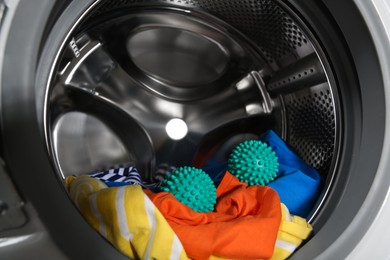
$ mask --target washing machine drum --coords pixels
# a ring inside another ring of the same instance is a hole
[[[86,223],[69,198],[63,183],[64,178],[135,164],[144,180],[151,180],[161,165],[178,166],[192,165],[195,160],[209,160],[218,150],[223,153],[241,141],[255,138],[270,129],[280,136],[303,161],[317,170],[322,180],[321,190],[307,217],[314,229],[313,235],[291,258],[311,259],[321,255],[330,247],[336,247],[327,256],[335,260],[347,256],[369,225],[360,225],[355,242],[333,246],[361,209],[375,179],[381,176],[378,171],[385,135],[385,91],[377,51],[357,4],[352,1],[285,1],[259,0],[237,1],[183,0],[97,1],[41,1],[41,5],[31,1],[21,1],[15,6],[6,45],[2,71],[2,106],[4,157],[10,174],[26,203],[34,206],[53,240],[66,255],[74,259],[123,257]],[[378,201],[370,206],[373,213],[379,210],[389,181],[384,179],[377,195]]]

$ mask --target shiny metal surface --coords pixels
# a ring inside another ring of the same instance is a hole
[[[232,34],[226,35],[216,31],[210,31],[211,26],[199,25],[197,18],[182,23],[182,14],[162,12],[169,17],[168,21],[162,20],[161,12],[152,11],[141,17],[147,21],[159,21],[159,25],[142,24],[142,28],[136,27],[120,37],[125,42],[117,42],[121,47],[114,48],[105,42],[92,41],[92,36],[83,35],[70,43],[68,53],[69,61],[64,60],[57,85],[53,89],[50,100],[53,122],[53,137],[55,154],[62,176],[87,173],[128,161],[136,164],[145,178],[151,177],[154,168],[161,163],[178,166],[191,164],[196,152],[210,133],[221,132],[230,135],[236,135],[237,131],[260,132],[274,123],[261,123],[265,121],[275,122],[280,113],[272,113],[273,106],[279,102],[269,96],[259,73],[252,69],[268,70],[261,65],[265,62],[259,59],[260,55],[250,56],[254,51],[250,43],[240,45],[236,42],[244,43],[245,38]],[[183,120],[189,128],[185,138],[178,140],[169,137],[165,130],[168,122],[175,118]],[[121,58],[130,64],[120,64],[118,58],[124,45],[129,59]],[[140,15],[129,15],[118,27],[127,27],[129,20],[140,19]],[[71,158],[77,152],[83,151],[83,156]],[[181,29],[168,27],[174,22]],[[233,124],[238,124],[241,128],[234,130]],[[106,33],[105,29],[100,28],[102,36]],[[253,123],[255,118],[259,118],[257,123]],[[103,152],[105,145],[107,152]],[[73,111],[83,112],[78,114]]]
[[[127,43],[127,49],[132,60],[138,68],[155,79],[171,85],[178,85],[182,87],[189,87],[211,83],[220,77],[228,65],[229,53],[216,43],[200,34],[196,34],[192,32],[176,28],[166,28],[162,27],[158,28],[153,27],[150,29],[145,29],[130,36]]]
[[[80,112],[69,112],[59,117],[55,123],[53,131],[53,135],[56,137],[55,141],[57,154],[58,162],[61,172],[67,175],[79,175],[87,173],[94,170],[104,170],[107,165],[116,166],[124,166],[132,163],[134,159],[120,141],[117,135],[101,121],[94,117]]]
[[[103,1],[100,7],[91,15],[93,19],[110,12],[118,12],[125,10],[129,10],[136,9],[140,11],[151,6],[172,6],[190,13],[194,10],[200,10],[216,17],[223,21],[230,27],[232,27],[239,31],[252,41],[260,49],[269,65],[276,70],[293,62],[298,59],[314,52],[314,50],[309,38],[288,11],[278,4],[280,1],[267,0],[245,1],[238,2],[235,0],[213,1],[207,0],[139,0],[135,2],[131,0],[125,0],[119,1],[113,0]],[[210,21],[209,16],[202,20],[206,23]]]
[[[92,32],[90,37],[101,38],[107,51],[127,73],[143,84],[143,86],[167,99],[191,101],[208,97],[222,91],[235,81],[242,77],[251,69],[260,68],[266,71],[270,70],[260,53],[254,49],[251,42],[238,32],[214,17],[204,17],[203,14],[181,10],[166,8],[137,11],[130,11],[121,17],[112,19],[108,22],[104,23]],[[207,18],[207,22],[203,21]]]

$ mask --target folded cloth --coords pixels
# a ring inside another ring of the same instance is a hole
[[[195,212],[187,206],[181,203],[171,194],[166,192],[154,193],[148,190],[144,190],[166,219],[180,239],[188,256],[193,259],[209,259],[212,255],[220,257],[236,259],[266,259],[272,256],[281,219],[280,201],[277,194],[273,189],[263,186],[249,186],[245,183],[241,182],[227,171],[217,189],[217,201],[214,212],[202,213]]]
[[[86,175],[78,177],[70,176],[65,180],[70,196],[91,226],[116,247],[121,252],[132,259],[188,259],[186,254],[180,241],[160,212],[145,194],[140,185],[125,186],[108,188],[103,182]]]
[[[306,217],[310,211],[319,193],[321,185],[321,177],[317,170],[306,163],[294,153],[282,139],[273,131],[269,130],[259,137],[260,140],[266,143],[273,148],[278,158],[279,168],[276,179],[267,185],[278,192],[281,202],[285,204],[292,214],[297,215],[302,217]]]
[[[288,258],[298,247],[303,241],[308,238],[308,237],[312,231],[312,226],[307,223],[306,219],[302,218],[298,216],[291,215],[287,207],[281,202],[282,217],[281,224],[279,228],[278,234],[274,251],[273,255],[271,259],[274,260],[280,260]]]
[[[130,167],[114,168],[104,171],[89,174],[91,177],[96,178],[102,181],[109,187],[121,186],[138,184],[142,186],[143,188],[154,189],[159,187],[161,183],[160,182],[152,183],[147,183],[142,180],[140,175],[137,169],[133,166],[128,166]]]

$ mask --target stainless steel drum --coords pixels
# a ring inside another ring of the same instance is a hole
[[[57,168],[63,177],[75,174],[84,174],[120,165],[136,164],[145,179],[151,179],[155,168],[164,163],[176,166],[190,165],[197,153],[220,146],[231,137],[249,134],[259,135],[267,129],[273,129],[289,143],[306,162],[318,169],[326,182],[324,191],[311,217],[313,219],[320,208],[334,177],[337,159],[340,122],[338,112],[337,84],[332,85],[328,79],[328,72],[322,64],[329,64],[312,34],[286,5],[272,1],[249,1],[238,4],[234,1],[221,1],[217,3],[209,1],[104,1],[91,10],[67,39],[54,71],[53,80],[49,83],[46,94],[47,102],[47,137]],[[173,119],[180,119],[189,130],[180,140],[166,133],[167,123]]]

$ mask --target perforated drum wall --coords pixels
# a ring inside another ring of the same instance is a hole
[[[334,152],[335,147],[336,127],[335,113],[332,93],[327,85],[321,85],[308,90],[304,90],[293,94],[289,94],[284,97],[288,126],[288,142],[306,162],[318,169],[322,175],[326,175],[329,170]]]

